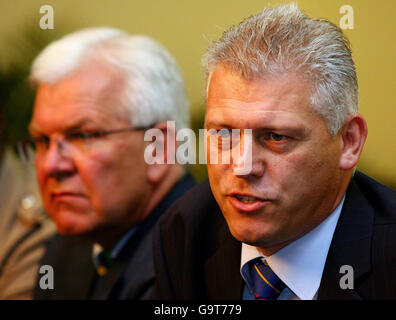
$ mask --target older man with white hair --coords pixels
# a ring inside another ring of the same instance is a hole
[[[40,190],[46,210],[55,223],[59,233],[49,246],[42,263],[53,268],[54,288],[50,290],[43,283],[42,274],[38,275],[35,297],[41,299],[147,299],[154,280],[154,272],[152,260],[152,228],[160,216],[171,203],[195,183],[184,167],[178,164],[147,164],[144,159],[144,152],[148,142],[144,141],[145,129],[156,128],[166,133],[174,128],[167,126],[167,120],[174,120],[178,128],[187,127],[189,121],[188,104],[181,74],[175,61],[163,47],[150,38],[143,36],[132,36],[114,28],[92,28],[70,34],[51,44],[43,50],[33,63],[30,79],[37,88],[37,92],[30,127],[31,138],[21,142],[21,149],[25,155],[34,158]],[[165,142],[163,152],[167,155],[167,147]]]

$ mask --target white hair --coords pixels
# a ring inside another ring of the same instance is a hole
[[[176,62],[163,46],[146,36],[131,36],[119,29],[104,27],[86,29],[70,34],[48,45],[35,60],[32,65],[30,77],[31,82],[36,85],[43,83],[55,83],[70,75],[79,71],[81,67],[93,61],[105,64],[118,69],[123,76],[125,82],[120,98],[120,104],[129,112],[131,124],[137,126],[147,126],[170,120],[175,120],[177,129],[189,127],[189,104],[186,94],[182,76]]]
[[[351,54],[349,42],[340,29],[336,25],[325,19],[313,19],[308,17],[299,10],[296,4],[290,4],[272,8],[267,8],[258,14],[248,18],[224,32],[221,38],[209,47],[202,61],[206,74],[207,87],[212,72],[219,63],[247,79],[259,79],[269,75],[296,73],[306,75],[313,88],[311,95],[311,103],[313,108],[324,117],[330,134],[335,136],[344,123],[348,115],[358,111],[358,87],[355,67]]]

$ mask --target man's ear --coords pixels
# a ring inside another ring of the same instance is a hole
[[[158,123],[154,128],[161,130],[163,135],[163,140],[158,142],[163,144],[163,148],[159,148],[154,151],[157,152],[155,156],[161,159],[163,159],[163,163],[156,163],[147,165],[147,178],[150,184],[157,184],[163,180],[174,162],[176,150],[176,131],[174,127],[175,126],[167,125],[167,122]],[[164,154],[157,154],[161,152]]]
[[[349,115],[346,122],[343,127],[341,131],[343,146],[340,159],[340,169],[346,170],[353,169],[356,165],[360,157],[367,135],[368,130],[366,121],[361,115],[357,113],[358,114]]]

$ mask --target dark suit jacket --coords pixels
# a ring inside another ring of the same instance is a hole
[[[92,243],[77,237],[56,235],[48,247],[41,264],[51,265],[54,270],[54,289],[41,289],[39,285],[40,274],[36,285],[34,299],[52,299],[56,300],[65,299],[148,299],[153,285],[155,276],[152,255],[153,227],[160,217],[172,203],[195,184],[191,176],[187,174],[174,186],[164,199],[138,228],[136,233],[125,244],[105,276],[101,277],[97,276],[92,260]]]
[[[204,182],[190,191],[170,208],[157,225],[154,237],[154,257],[157,277],[152,297],[156,299],[241,299],[243,284],[240,270],[241,243],[234,239],[212,194],[208,182]],[[361,173],[357,172],[349,185],[343,207],[328,254],[318,294],[318,299],[396,299],[396,192],[382,185]],[[354,271],[354,289],[340,289],[340,278],[345,275],[339,272],[342,265],[351,265]]]

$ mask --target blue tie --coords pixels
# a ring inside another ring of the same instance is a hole
[[[253,285],[253,289],[256,300],[276,300],[281,292],[286,286],[278,276],[274,273],[270,267],[265,265],[259,257],[250,261],[244,266],[245,270],[249,277],[252,281]]]

